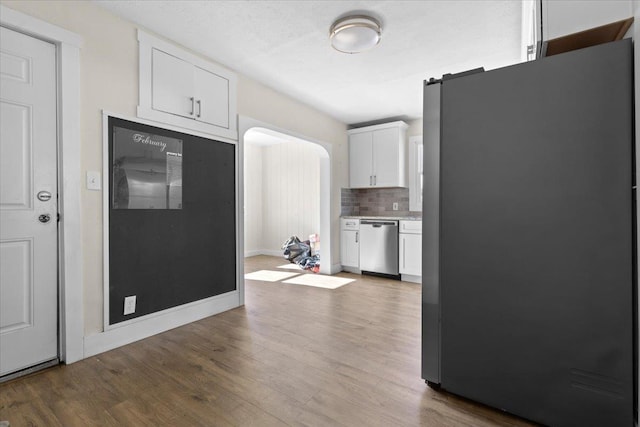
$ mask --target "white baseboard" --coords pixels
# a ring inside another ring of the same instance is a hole
[[[401,281],[403,281],[421,284],[422,282],[422,276],[418,276],[412,275],[402,274],[401,277]]]
[[[343,266],[339,265],[340,269],[339,271],[343,271],[352,273],[357,274],[362,274],[361,270],[359,268],[353,267]]]
[[[283,250],[274,250],[264,249],[261,254],[264,255],[279,257],[283,258]]]
[[[336,274],[344,270],[341,264],[339,263],[337,264],[332,264],[331,266],[330,273],[331,275]],[[360,273],[359,269],[358,271],[358,275]]]
[[[238,290],[230,292],[165,310],[125,322],[120,326],[116,326],[106,331],[85,337],[84,342],[84,357],[86,358],[157,334],[231,309],[240,306]]]
[[[283,251],[281,250],[260,249],[258,250],[245,251],[245,257],[250,257],[254,256],[263,255],[281,257],[283,256]]]

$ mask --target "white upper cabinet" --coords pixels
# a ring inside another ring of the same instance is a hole
[[[140,96],[138,110],[139,117],[230,139],[237,140],[236,110],[236,93],[237,79],[234,73],[143,32],[138,30],[138,37],[140,48]]]
[[[373,181],[372,176],[373,148],[373,132],[364,132],[355,134],[349,136],[349,150],[350,188],[363,188],[371,186]]]
[[[373,164],[374,186],[381,187],[385,187],[406,186],[404,174],[405,174],[404,160],[406,153],[406,144],[401,133],[400,126],[377,130],[373,131]]]
[[[229,116],[228,111],[229,99],[229,81],[226,79],[206,70],[195,66],[195,81],[196,91],[199,95],[196,101],[196,111],[197,119],[210,124],[224,128],[229,128]]]
[[[379,125],[349,130],[349,164],[350,188],[400,187],[406,187],[407,182],[405,162],[406,154],[406,123],[398,121]]]
[[[194,92],[193,66],[182,60],[156,49],[152,49],[152,59],[153,63],[152,80],[152,107],[156,110],[178,115],[185,117],[193,118],[191,97],[192,99]]]
[[[597,0],[585,1],[563,0],[542,0],[543,39],[549,40],[577,32],[633,17],[633,0]]]

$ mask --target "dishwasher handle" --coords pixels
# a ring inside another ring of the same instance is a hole
[[[383,226],[398,226],[398,221],[391,220],[387,221],[383,220],[377,221],[379,220],[361,220],[360,224],[363,225],[370,225],[376,228],[379,228]]]

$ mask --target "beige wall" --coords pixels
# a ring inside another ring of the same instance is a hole
[[[81,170],[83,175],[88,170],[102,170],[102,110],[134,117],[138,103],[138,50],[135,25],[87,1],[2,1],[3,5],[79,34],[84,40],[81,56]],[[241,75],[242,70],[234,70],[239,73],[238,90],[238,113],[282,128],[291,130],[331,145],[332,174],[332,230],[335,226],[335,246],[338,248],[338,225],[340,189],[347,181],[347,141],[345,125],[312,108]],[[103,307],[102,262],[102,193],[81,188],[82,214],[85,336],[102,331]],[[335,256],[333,262],[338,262],[339,250],[335,249]]]

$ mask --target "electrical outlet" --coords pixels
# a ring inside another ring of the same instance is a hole
[[[134,294],[133,296],[129,296],[125,297],[124,302],[124,315],[127,315],[135,313],[136,305],[136,297]]]
[[[398,210],[398,202],[394,202],[393,205],[393,210],[396,211]]]

